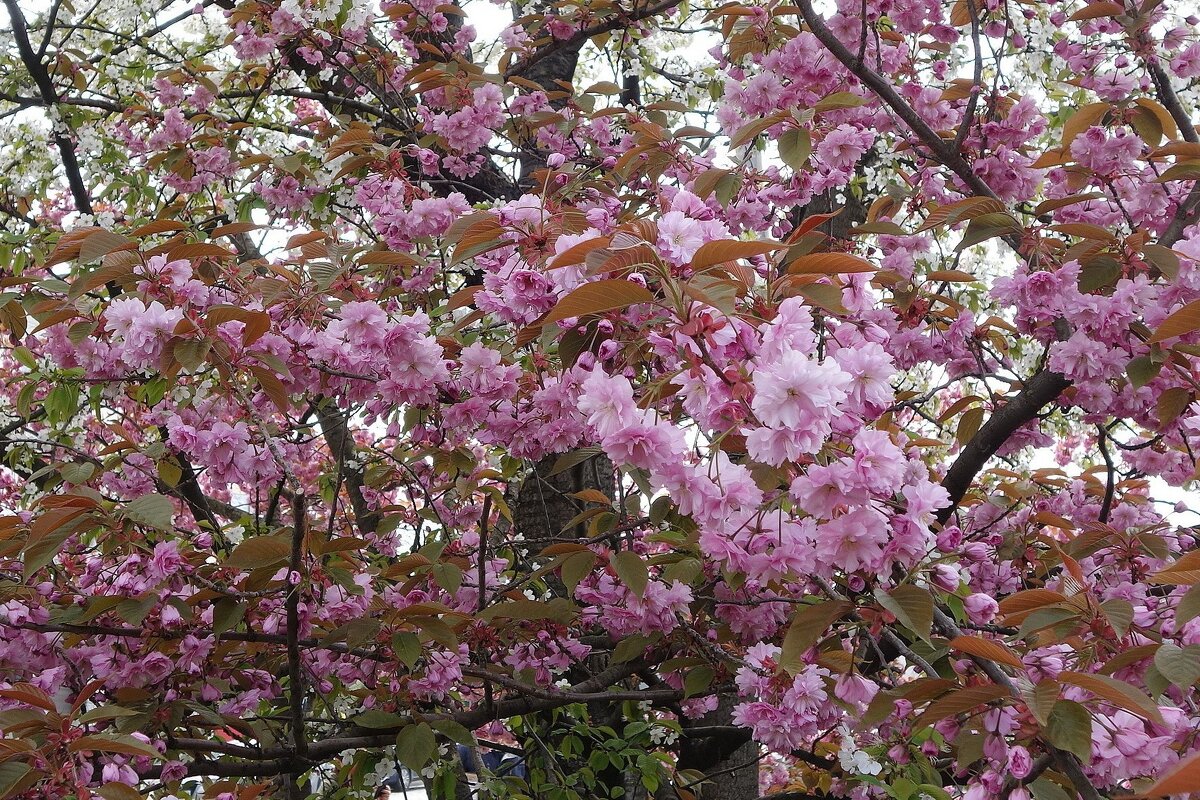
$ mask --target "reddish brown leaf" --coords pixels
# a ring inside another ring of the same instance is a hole
[[[717,264],[769,253],[781,249],[785,249],[788,245],[776,242],[758,241],[719,240],[703,244],[696,252],[691,262],[692,268],[698,271]]]
[[[539,324],[544,326],[561,320],[625,308],[637,304],[654,302],[655,297],[649,290],[640,285],[629,281],[617,279],[608,279],[585,284],[576,288],[561,299]]]
[[[1140,717],[1162,724],[1163,718],[1157,705],[1143,692],[1130,684],[1105,675],[1063,671],[1057,677],[1058,681],[1080,687]]]
[[[814,253],[816,254],[800,255],[790,261],[787,268],[789,274],[798,275],[827,275],[872,272],[878,269],[874,264],[858,256],[844,253]]]
[[[952,649],[983,659],[1022,669],[1024,665],[1016,654],[1009,648],[1001,642],[970,636],[962,635],[950,640],[948,646]]]
[[[1185,305],[1171,314],[1160,324],[1151,337],[1147,339],[1147,343],[1154,343],[1163,341],[1167,339],[1187,334],[1200,328],[1200,300],[1196,300]]]
[[[1135,796],[1149,798],[1173,795],[1190,795],[1200,790],[1200,753],[1195,753],[1180,762],[1176,766],[1161,777],[1152,786]]]

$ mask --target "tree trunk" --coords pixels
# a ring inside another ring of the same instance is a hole
[[[696,769],[712,778],[696,788],[700,797],[706,800],[755,800],[759,795],[758,777],[759,747],[748,735],[740,735],[731,731],[720,735],[686,739],[681,747],[678,765],[680,769]],[[735,697],[731,694],[721,694],[718,699],[718,708],[701,719],[697,726],[731,726]]]

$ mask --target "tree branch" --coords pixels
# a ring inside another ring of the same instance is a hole
[[[1018,429],[1035,418],[1043,406],[1055,400],[1071,383],[1061,374],[1044,368],[1033,376],[1013,399],[993,413],[962,449],[942,481],[942,485],[949,494],[950,504],[937,512],[936,520],[945,525],[985,464]]]
[[[57,106],[58,97],[48,70],[35,51],[29,38],[26,20],[16,0],[3,0],[9,15],[15,42],[22,61],[36,84],[42,99],[47,108]],[[73,144],[67,136],[57,132],[54,136],[76,207],[81,213],[93,214],[89,190],[83,179]]]
[[[364,485],[362,468],[347,468],[345,462],[354,450],[354,443],[345,419],[339,410],[334,407],[331,400],[319,403],[317,414],[323,436],[344,479],[355,519],[355,523],[361,533],[374,533],[380,521],[379,514],[368,507],[361,491]]]
[[[609,19],[578,31],[566,39],[556,40],[545,46],[538,49],[521,61],[505,70],[504,76],[506,80],[523,74],[536,64],[562,50],[572,48],[577,48],[592,37],[634,24],[650,17],[669,10],[679,4],[680,0],[662,0],[660,2],[640,10],[633,10],[627,14],[618,12]]]
[[[288,578],[288,593],[285,600],[287,623],[286,637],[289,672],[289,702],[291,713],[292,745],[297,756],[305,757],[307,750],[303,712],[304,678],[300,655],[299,632],[300,627],[299,604],[302,584],[301,571],[303,564],[303,547],[306,533],[307,511],[307,497],[302,493],[292,496],[292,511],[293,519]]]
[[[942,164],[951,169],[976,195],[1000,199],[982,178],[975,174],[970,165],[952,143],[945,140],[901,97],[890,82],[864,63],[857,63],[857,59],[825,24],[823,18],[815,12],[811,0],[797,0],[797,4],[806,23],[816,37],[844,67],[859,79],[896,113]],[[1015,237],[1006,237],[1015,250],[1019,250],[1019,240],[1009,241]]]

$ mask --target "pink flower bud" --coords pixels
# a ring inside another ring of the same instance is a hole
[[[958,548],[962,541],[962,530],[957,526],[948,526],[938,533],[936,539],[937,548],[944,553],[949,553],[954,551]]]
[[[963,602],[969,618],[976,624],[985,624],[994,619],[999,609],[997,601],[989,595],[982,593],[975,593],[966,598]]]
[[[1012,777],[1019,779],[1023,779],[1031,773],[1032,769],[1032,759],[1028,750],[1024,746],[1017,745],[1009,748],[1008,759],[1008,767]]]
[[[939,564],[934,566],[931,572],[930,579],[938,588],[948,592],[952,592],[956,590],[960,582],[960,578],[958,572],[951,566],[944,564]]]

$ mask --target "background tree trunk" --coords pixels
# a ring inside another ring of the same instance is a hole
[[[747,735],[740,735],[732,732],[713,736],[686,738],[681,745],[678,765],[680,769],[694,769],[713,777],[696,789],[703,800],[754,800],[759,796],[758,779],[759,746]],[[719,695],[718,708],[698,721],[696,726],[732,726],[732,714],[736,699],[731,693]]]

